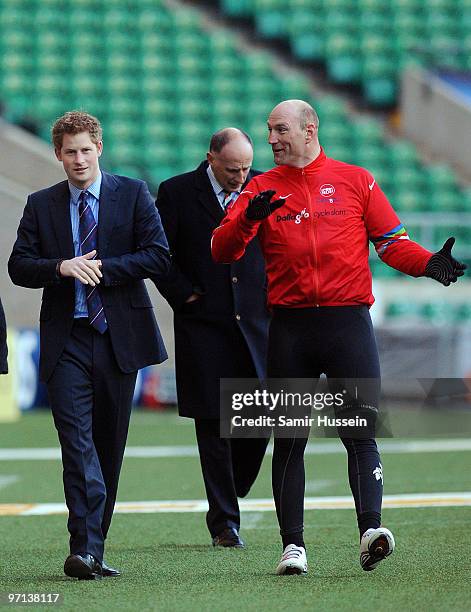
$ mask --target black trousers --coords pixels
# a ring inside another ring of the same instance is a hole
[[[206,518],[207,526],[213,538],[227,527],[240,528],[240,516],[237,498],[247,495],[259,472],[268,442],[268,438],[250,439],[220,438],[220,425],[219,420],[209,419],[195,419],[195,426],[201,465],[209,508]]]
[[[124,374],[117,366],[108,332],[102,335],[89,326],[86,319],[78,319],[74,324],[72,332],[62,355],[47,385],[54,422],[58,433],[62,454],[64,492],[69,513],[70,553],[92,553],[100,562],[103,558],[104,544],[110,525],[117,494],[118,482],[127,436],[136,377],[137,373]]]
[[[369,400],[378,407],[380,370],[378,353],[371,320],[366,306],[346,307],[328,307],[297,309],[289,308],[275,309],[269,333],[268,374],[269,378],[318,378],[322,373],[331,378],[351,378],[378,379],[378,385]],[[303,456],[307,440],[305,436],[297,438],[287,438],[275,437],[272,467],[272,484],[277,514],[284,545],[291,542],[298,543],[303,531],[303,511],[305,480]],[[341,437],[348,454],[348,467],[349,481],[355,503],[360,533],[380,525],[383,484],[380,458],[375,440],[371,438],[357,439]]]

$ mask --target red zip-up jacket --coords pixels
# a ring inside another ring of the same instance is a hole
[[[408,275],[422,276],[432,253],[410,239],[391,205],[371,174],[363,168],[347,164],[327,157],[322,149],[319,156],[306,167],[278,166],[254,178],[230,207],[221,225],[214,230],[212,238],[212,254],[215,262],[229,263],[241,258],[247,245],[254,236],[258,236],[265,259],[268,282],[268,301],[270,306],[304,307],[373,304],[372,279],[368,261],[370,239],[373,243],[380,258],[387,264]],[[264,190],[275,190],[273,199],[286,198],[285,204],[263,221],[253,221],[246,218],[245,213],[249,200]]]

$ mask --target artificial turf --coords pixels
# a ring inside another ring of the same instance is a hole
[[[358,559],[358,538],[353,510],[307,510],[305,517],[309,575],[278,577],[273,573],[282,551],[274,512],[243,513],[241,534],[248,546],[243,550],[212,549],[202,513],[115,514],[106,549],[107,561],[123,570],[122,577],[91,582],[68,580],[61,571],[67,551],[66,516],[0,516],[0,591],[58,593],[63,596],[62,610],[170,610],[174,611],[273,610],[457,610],[471,610],[470,507],[384,509],[383,522],[395,532],[398,550],[374,572],[362,572]],[[384,454],[385,494],[468,490],[471,484],[469,478],[470,452]],[[118,498],[123,501],[204,498],[204,491],[197,457],[125,459]],[[63,502],[60,461],[0,461],[0,475],[16,475],[19,480],[0,490],[0,502]],[[175,415],[135,412],[129,438],[129,445],[194,445],[192,422],[177,419]],[[311,495],[348,495],[345,455],[307,455],[306,460],[307,491]],[[37,414],[0,428],[0,447],[54,446],[57,442],[50,415]],[[250,497],[270,497],[270,460],[268,456]]]

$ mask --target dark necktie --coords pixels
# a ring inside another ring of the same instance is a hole
[[[224,198],[222,206],[224,210],[226,210],[228,206],[232,201],[232,192],[228,192],[224,191]]]
[[[79,231],[82,255],[97,249],[97,225],[92,211],[88,203],[86,203],[86,191],[82,191],[79,198]],[[93,287],[86,284],[86,295],[89,323],[98,331],[102,334],[107,330],[107,323],[100,294],[97,286]]]

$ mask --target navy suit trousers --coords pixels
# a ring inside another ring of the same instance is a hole
[[[116,499],[118,482],[126,442],[137,371],[124,375],[117,365],[108,332],[102,335],[89,326],[87,319],[77,319],[74,324],[71,335],[47,385],[54,421],[58,434],[62,452],[64,492],[69,513],[70,553],[90,553],[102,562],[104,544],[110,524]]]

